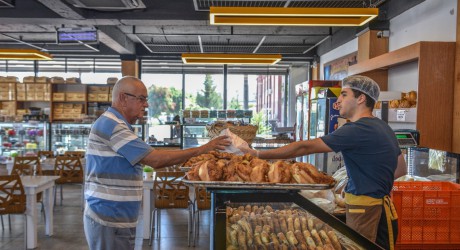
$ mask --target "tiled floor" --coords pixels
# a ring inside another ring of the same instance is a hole
[[[77,185],[66,185],[64,188],[64,198],[62,207],[59,204],[59,192],[56,206],[54,212],[54,234],[51,238],[45,235],[44,222],[43,216],[39,221],[38,226],[38,249],[44,249],[48,250],[59,249],[71,250],[88,249],[84,235],[82,219],[83,214],[80,207],[81,195],[81,186]],[[187,234],[188,210],[166,210],[162,211],[161,228],[160,238],[153,241],[152,246],[148,246],[148,240],[143,240],[142,249],[168,249],[172,250],[189,249],[194,249],[187,246]],[[24,249],[24,232],[23,215],[11,215],[11,221],[12,225],[9,229],[8,222],[8,216],[3,216],[5,229],[0,229],[0,249]],[[195,249],[209,249],[209,211],[201,213],[200,233],[196,244]]]

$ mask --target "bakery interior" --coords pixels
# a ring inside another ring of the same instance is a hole
[[[259,151],[277,148],[295,141],[313,139],[331,133],[346,122],[334,108],[344,76],[367,75],[378,83],[382,92],[372,114],[387,122],[394,131],[406,161],[408,174],[394,183],[393,198],[400,220],[396,249],[460,249],[460,218],[455,213],[460,207],[460,134],[456,128],[460,125],[460,83],[457,76],[460,65],[456,43],[460,34],[457,20],[458,0],[412,0],[276,0],[176,0],[0,0],[0,175],[10,176],[20,157],[36,157],[44,175],[56,175],[53,169],[57,155],[78,155],[81,176],[71,185],[63,185],[56,176],[40,192],[44,194],[39,202],[27,200],[27,209],[18,213],[1,213],[0,249],[88,249],[83,230],[83,173],[86,161],[84,156],[91,124],[110,106],[113,84],[124,76],[137,76],[147,85],[149,97],[144,119],[133,126],[138,136],[156,150],[177,150],[201,146],[226,128]],[[267,249],[295,249],[301,246],[326,246],[330,249],[377,249],[376,245],[345,225],[343,190],[347,178],[341,153],[316,154],[297,158],[265,161],[257,158],[214,152],[193,158],[183,164],[151,172],[146,167],[142,209],[136,233],[136,249],[241,249],[245,247]],[[324,18],[257,18],[267,9],[290,16],[298,10],[325,10],[333,13]],[[166,182],[176,186],[178,203],[162,205],[158,182]],[[338,13],[356,11],[377,11],[369,22],[347,24],[350,18],[337,18]],[[256,17],[236,19],[217,16],[222,11],[256,11]],[[200,168],[215,169],[220,163],[226,168],[218,177],[198,172]],[[39,190],[25,186],[26,193]],[[272,168],[269,174],[260,171],[264,168]],[[232,164],[243,166],[233,169]]]

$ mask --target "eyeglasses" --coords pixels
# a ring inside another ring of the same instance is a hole
[[[143,95],[138,96],[128,93],[124,93],[125,95],[136,98],[137,99],[142,103],[147,103],[147,97],[141,96]]]

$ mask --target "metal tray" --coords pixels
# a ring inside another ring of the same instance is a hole
[[[186,185],[192,187],[201,186],[213,188],[232,189],[252,189],[283,190],[302,190],[306,189],[311,190],[322,190],[329,189],[334,187],[334,183],[332,184],[306,184],[284,183],[270,183],[240,182],[218,181],[196,181],[188,180],[187,176],[183,177],[182,182]]]

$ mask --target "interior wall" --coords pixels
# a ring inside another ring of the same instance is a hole
[[[426,1],[412,8],[390,20],[389,52],[419,41],[456,41],[456,20],[457,0],[426,0]],[[333,60],[358,50],[358,41],[355,39],[321,56],[320,60],[321,64],[321,71],[320,78],[324,79],[323,65]],[[389,72],[389,90],[392,90],[390,86],[397,86],[400,78],[403,77],[406,82],[412,82],[417,83],[418,79],[413,77],[416,73],[405,72],[404,70],[393,70]],[[417,71],[417,67],[413,67],[410,71]],[[413,78],[406,78],[408,74]],[[400,76],[397,74],[404,74],[404,76]]]
[[[327,64],[332,61],[339,58],[350,54],[358,51],[358,38],[356,38],[351,41],[343,45],[338,47],[330,52],[325,54],[320,57],[320,74],[319,78],[320,80],[324,80],[324,64]]]

